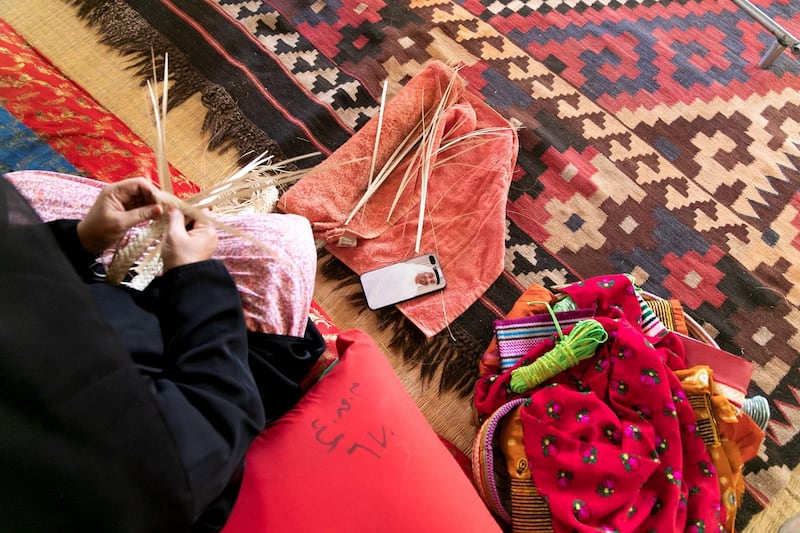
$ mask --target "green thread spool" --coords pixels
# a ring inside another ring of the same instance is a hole
[[[512,370],[510,385],[513,392],[518,393],[523,393],[546,381],[561,372],[576,365],[581,361],[593,356],[598,345],[608,340],[608,334],[600,323],[593,319],[582,320],[576,324],[570,334],[565,337],[562,333],[552,308],[546,304],[556,326],[560,339],[554,347],[531,364]]]

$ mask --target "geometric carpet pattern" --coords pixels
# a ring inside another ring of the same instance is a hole
[[[519,127],[520,151],[507,205],[505,271],[483,296],[451,325],[452,345],[473,362],[491,338],[493,320],[504,315],[525,287],[534,282],[547,286],[608,273],[630,272],[643,288],[661,297],[677,298],[722,348],[756,363],[750,393],[769,396],[773,415],[760,456],[747,464],[747,499],[736,521],[740,529],[767,503],[800,460],[800,376],[797,371],[800,341],[800,63],[786,51],[767,69],[758,68],[758,60],[775,39],[730,0],[677,1],[469,0],[341,1],[129,0],[126,5],[173,46],[202,77],[228,93],[246,121],[276,142],[287,157],[317,150],[328,155],[377,112],[383,80],[394,92],[433,59],[459,65],[469,90]],[[787,29],[800,34],[800,10],[795,0],[758,0],[753,3]],[[103,28],[102,10],[116,1],[77,0],[89,22]],[[445,384],[464,387],[464,366],[445,363]]]

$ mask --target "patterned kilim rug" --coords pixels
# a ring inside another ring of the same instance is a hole
[[[280,157],[335,150],[376,112],[384,78],[396,89],[433,59],[465,65],[461,71],[471,90],[498,112],[521,126],[518,165],[507,206],[506,270],[480,300],[453,322],[449,331],[425,342],[395,312],[383,314],[383,325],[397,330],[397,347],[429,377],[441,366],[443,388],[468,393],[477,371],[476,362],[492,335],[492,321],[504,315],[525,287],[534,282],[548,286],[607,273],[628,272],[650,293],[680,300],[723,349],[750,359],[757,365],[749,393],[769,396],[773,416],[761,454],[747,465],[748,496],[736,523],[741,529],[779,492],[800,462],[800,377],[797,370],[800,311],[800,63],[786,51],[769,69],[758,68],[759,58],[776,39],[731,1],[633,1],[485,0],[392,2],[183,0],[76,0],[69,3],[116,48],[131,55],[141,75],[149,75],[150,54],[168,51],[175,82],[173,105],[199,91],[209,110],[203,124],[216,146],[233,148],[242,156],[267,148]],[[789,0],[757,0],[756,5],[786,28],[800,34],[800,8]],[[330,276],[344,275],[336,261],[325,262]]]

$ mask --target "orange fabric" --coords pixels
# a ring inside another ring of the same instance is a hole
[[[679,301],[672,299],[667,301],[670,305],[672,312],[673,330],[684,335],[688,335],[688,329],[682,305]]]
[[[756,456],[765,436],[760,427],[751,419],[737,409],[734,418],[718,416],[717,421],[724,455],[720,459],[720,467],[715,460],[715,465],[719,474],[727,462],[728,477],[720,476],[722,502],[728,512],[727,531],[734,533],[734,529],[736,513],[741,504],[745,489],[744,468],[745,463]],[[720,410],[728,410],[730,404],[724,396],[715,393],[712,398],[715,414]],[[715,459],[714,453],[711,459]],[[720,407],[724,404],[728,406]]]
[[[737,417],[735,422],[719,421],[719,427],[721,436],[737,444],[743,462],[747,462],[756,457],[765,436],[763,430],[749,417],[745,413],[738,412]]]
[[[524,445],[523,430],[522,422],[520,417],[519,406],[516,406],[500,424],[499,446],[506,460],[506,468],[510,478],[531,479],[531,475],[530,467]]]
[[[713,369],[703,365],[676,372],[686,394],[706,394],[710,396],[711,404],[711,411],[695,408],[695,414],[698,420],[712,419],[719,436],[718,442],[707,447],[719,482],[725,530],[733,533],[736,515],[745,491],[745,484],[743,471],[745,463],[756,455],[764,437],[764,433],[750,418],[743,414],[723,395],[718,393],[713,378]]]
[[[422,186],[417,160],[409,163],[410,155],[346,225],[346,220],[364,195],[369,182],[379,116],[374,117],[328,158],[319,171],[300,180],[279,200],[278,209],[308,217],[317,238],[326,240],[329,251],[358,274],[426,253],[437,253],[448,286],[443,291],[399,304],[398,308],[428,336],[436,334],[478,299],[503,270],[505,250],[505,207],[518,147],[517,136],[506,120],[467,91],[462,79],[442,63],[434,62],[416,76],[385,106],[375,169],[379,170],[422,120],[427,124],[443,97],[443,89],[456,79],[435,138],[442,142],[488,128],[500,128],[496,133],[461,141],[430,158],[432,168],[427,186],[420,252],[415,251]],[[389,212],[410,163],[414,171],[390,219]],[[338,240],[344,235],[357,237],[357,245],[353,247],[338,246]]]

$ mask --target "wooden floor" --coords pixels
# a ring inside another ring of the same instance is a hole
[[[74,10],[62,0],[27,0],[23,2],[0,1],[0,16],[15,28],[69,77],[77,82],[144,139],[152,140],[152,128],[144,89],[126,71],[126,60],[98,43],[98,36],[75,17]],[[436,431],[468,453],[475,433],[470,398],[460,398],[453,394],[439,394],[437,382],[421,383],[416,369],[405,367],[399,355],[389,350],[386,335],[378,330],[374,317],[370,311],[360,313],[347,304],[347,294],[355,288],[338,289],[334,281],[322,279],[318,274],[315,299],[341,329],[357,328],[368,332],[383,349],[401,381]],[[235,166],[234,154],[210,153],[205,148],[207,141],[199,131],[205,111],[198,96],[169,113],[168,132],[170,162],[185,175],[202,186],[228,175]],[[767,510],[751,521],[745,532],[764,533],[776,531],[785,520],[800,511],[800,469],[782,473],[786,484]]]

